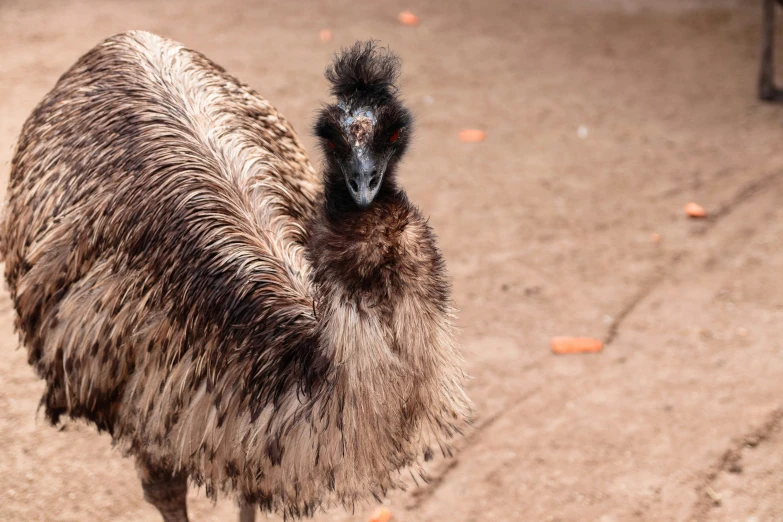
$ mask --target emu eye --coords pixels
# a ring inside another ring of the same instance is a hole
[[[391,143],[393,143],[398,139],[399,135],[399,129],[397,130],[395,130],[393,134],[390,136],[389,141]]]
[[[327,140],[326,142],[328,147],[333,150],[335,149],[335,145],[331,140]]]

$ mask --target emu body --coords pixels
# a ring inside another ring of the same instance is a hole
[[[47,382],[41,406],[55,425],[65,417],[84,419],[109,432],[122,451],[136,459],[147,499],[157,506],[167,521],[187,520],[184,498],[187,480],[204,487],[212,498],[222,491],[245,503],[296,517],[337,500],[345,505],[399,486],[396,472],[439,450],[448,453],[448,441],[462,426],[469,407],[452,333],[450,298],[443,263],[425,219],[396,184],[394,172],[408,138],[410,123],[392,88],[397,63],[368,44],[344,51],[329,73],[340,103],[324,108],[323,115],[343,105],[369,104],[381,123],[371,129],[376,141],[362,143],[364,153],[386,171],[358,172],[338,154],[342,143],[325,115],[316,129],[326,145],[338,142],[319,177],[290,125],[267,101],[199,53],[147,32],[127,32],[100,43],[66,72],[25,123],[12,164],[1,246],[6,278],[17,313],[17,329],[37,374]],[[355,202],[355,180],[368,183],[371,190]],[[402,139],[389,140],[384,125],[393,127]]]

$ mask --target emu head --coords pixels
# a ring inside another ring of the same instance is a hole
[[[325,177],[327,196],[352,202],[361,209],[366,209],[384,191],[393,188],[395,166],[405,152],[411,134],[412,116],[397,97],[395,82],[399,74],[399,58],[387,49],[379,49],[373,41],[359,42],[337,54],[332,65],[327,68],[325,75],[332,85],[331,92],[337,99],[335,103],[324,106],[318,115],[314,130],[321,143],[326,164]]]

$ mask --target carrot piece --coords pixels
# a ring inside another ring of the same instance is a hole
[[[373,513],[367,522],[389,522],[392,516],[390,510],[384,507],[378,507]]]
[[[322,29],[319,34],[320,40],[324,42],[329,42],[332,38],[332,34],[330,30],[328,29]]]
[[[693,202],[689,202],[691,203],[686,204],[684,209],[686,214],[690,217],[695,218],[702,218],[706,217],[706,212],[703,207]]]
[[[465,142],[479,142],[484,141],[485,137],[485,133],[483,131],[476,129],[464,129],[460,131],[459,136],[460,141]]]
[[[560,337],[553,337],[551,343],[551,348],[553,353],[560,354],[595,353],[601,351],[603,346],[602,342],[598,340],[590,338]]]
[[[403,25],[414,26],[419,25],[419,20],[418,16],[417,16],[412,13],[408,11],[403,11],[398,14],[398,19]]]
[[[660,234],[656,233],[652,233],[651,236],[651,241],[654,243],[660,243],[660,242],[662,238]]]

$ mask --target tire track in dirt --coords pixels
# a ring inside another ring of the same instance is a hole
[[[643,301],[665,280],[667,271],[671,269],[679,260],[682,257],[678,255],[663,268],[658,270],[656,274],[648,280],[634,296],[626,303],[615,317],[615,319],[610,326],[604,340],[604,345],[610,345],[619,334],[620,328],[627,316],[633,312],[638,306]]]
[[[745,450],[754,449],[769,439],[774,432],[783,424],[783,406],[779,406],[771,411],[767,416],[765,421],[758,427],[753,429],[744,436],[734,439],[720,457],[704,474],[704,478],[696,487],[698,498],[694,506],[689,520],[700,521],[706,520],[711,510],[721,504],[720,496],[714,490],[712,486],[722,473],[728,472],[733,473],[738,473],[742,471],[742,457]]]
[[[759,177],[743,185],[722,205],[707,219],[702,227],[694,230],[694,235],[704,236],[717,225],[743,204],[749,201],[756,195],[776,181],[783,175],[779,170]],[[622,326],[626,318],[656,289],[665,281],[677,266],[686,256],[685,252],[675,254],[660,270],[657,274],[649,279],[641,288],[622,308],[609,328],[604,340],[604,345],[610,345],[619,334]],[[716,177],[724,174],[720,172]]]
[[[702,228],[695,231],[695,234],[702,235],[706,233],[710,230],[722,220],[733,212],[738,207],[769,186],[781,176],[781,172],[776,171],[762,176],[743,185],[726,203],[721,206],[713,213],[712,217],[708,218]]]
[[[697,190],[706,184],[708,185],[715,182],[724,177],[731,172],[729,168],[723,168],[714,173],[706,182],[699,176],[694,176],[694,178],[685,183],[674,186],[667,189],[652,197],[653,200],[658,201],[665,201],[675,196],[679,196],[687,192],[692,192]]]

